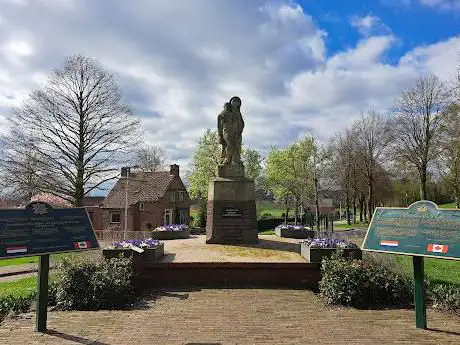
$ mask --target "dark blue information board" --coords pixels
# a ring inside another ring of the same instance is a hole
[[[0,209],[0,259],[5,258],[19,257],[39,255],[63,252],[78,251],[90,249],[98,249],[99,245],[94,232],[88,213],[84,207],[78,208],[54,208],[48,204],[41,202],[32,202],[22,209]]]

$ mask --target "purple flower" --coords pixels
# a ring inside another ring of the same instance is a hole
[[[314,239],[309,238],[302,241],[300,243],[308,245],[313,248],[358,248],[358,246],[354,243],[344,240],[340,239],[326,238],[312,238]]]
[[[115,242],[111,245],[106,248],[107,249],[120,249],[125,248],[127,249],[132,247],[133,246],[141,248],[153,248],[157,247],[160,243],[159,240],[148,238],[149,239],[139,240],[127,240],[120,242]]]
[[[189,227],[185,224],[170,224],[172,225],[168,225],[160,226],[154,229],[154,231],[183,231],[189,229]]]
[[[283,224],[276,227],[282,230],[311,230],[311,228],[303,224],[293,225],[294,224],[289,224],[285,225]]]

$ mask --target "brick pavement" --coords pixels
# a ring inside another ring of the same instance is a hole
[[[157,290],[157,299],[150,300],[146,306],[137,310],[122,311],[74,312],[50,312],[49,317],[49,328],[53,331],[45,335],[33,333],[34,319],[32,314],[26,314],[18,318],[4,321],[0,326],[0,344],[92,344],[97,345],[120,344],[200,344],[204,345],[233,344],[347,344],[398,344],[439,345],[460,343],[460,320],[431,310],[428,314],[428,326],[438,330],[427,331],[415,329],[413,311],[400,309],[371,311],[342,308],[329,308],[324,306],[311,291],[298,290],[248,289],[197,289],[188,291]]]

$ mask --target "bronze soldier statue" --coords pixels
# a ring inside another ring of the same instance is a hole
[[[241,157],[242,135],[244,127],[244,123],[240,109],[241,107],[241,99],[236,96],[231,98],[229,102],[225,103],[223,111],[218,116],[218,134],[219,142],[222,146],[221,164],[226,165],[231,165],[233,164],[242,165]]]

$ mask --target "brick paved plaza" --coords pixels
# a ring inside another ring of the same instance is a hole
[[[238,289],[230,290],[221,289],[195,290],[186,291],[158,290],[156,299],[150,300],[146,306],[130,311],[66,312],[49,312],[49,324],[50,334],[44,335],[34,333],[34,314],[26,314],[14,319],[7,320],[0,325],[0,344],[91,344],[95,345],[138,344],[245,344],[404,344],[460,344],[460,320],[434,311],[428,311],[428,326],[436,330],[426,331],[416,329],[414,323],[414,312],[410,310],[359,311],[355,309],[325,307],[309,290]]]

